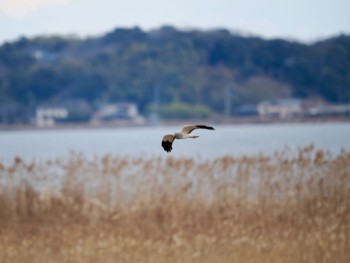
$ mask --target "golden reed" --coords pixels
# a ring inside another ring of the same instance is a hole
[[[88,159],[79,154],[73,154],[67,158],[28,163],[17,157],[12,164],[0,164],[0,262],[37,262],[247,262],[318,262],[350,262],[350,153],[344,151],[335,156],[309,145],[295,153],[286,150],[267,156],[226,156],[215,159],[188,159],[116,156],[107,155],[100,158]]]

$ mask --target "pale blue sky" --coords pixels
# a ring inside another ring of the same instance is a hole
[[[21,36],[29,37],[41,34],[72,34],[80,36],[91,36],[100,35],[112,30],[117,27],[131,27],[138,26],[145,30],[157,28],[163,25],[172,25],[181,29],[195,28],[206,29],[225,28],[229,30],[252,34],[267,38],[287,38],[307,42],[343,33],[350,34],[350,0],[206,0],[180,0],[176,1],[156,0],[141,1],[129,0],[0,0],[0,43],[14,40]]]

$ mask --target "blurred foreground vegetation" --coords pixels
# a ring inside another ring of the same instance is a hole
[[[155,102],[166,109],[183,104],[178,114],[193,117],[203,114],[209,116],[214,113],[221,114],[234,113],[237,107],[246,104],[255,104],[261,100],[294,97],[303,98],[321,98],[330,102],[347,103],[350,99],[350,37],[342,35],[309,44],[305,44],[283,39],[265,40],[258,37],[237,35],[225,30],[200,31],[196,30],[182,31],[170,26],[166,26],[146,33],[138,28],[118,28],[100,37],[81,39],[70,36],[40,36],[29,39],[24,37],[12,43],[4,43],[0,48],[0,123],[27,122],[33,117],[37,107],[44,105],[60,105],[70,110],[70,121],[86,121],[94,110],[104,103],[125,102],[137,103],[142,115],[147,115]],[[201,108],[193,116],[184,108],[194,106]]]
[[[0,262],[37,262],[198,262],[328,262],[347,263],[350,259],[350,153],[342,152],[335,156],[311,146],[292,154],[286,151],[267,156],[227,156],[211,160],[109,156],[89,160],[79,154],[65,158],[40,162],[26,163],[17,157],[12,164],[0,164]]]

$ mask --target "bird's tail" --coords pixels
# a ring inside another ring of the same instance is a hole
[[[194,135],[192,135],[188,138],[198,138],[200,136]]]

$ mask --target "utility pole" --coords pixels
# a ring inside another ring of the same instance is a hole
[[[232,97],[231,86],[230,85],[226,85],[224,91],[224,112],[226,116],[230,116],[231,114],[232,101]]]
[[[160,95],[160,90],[159,85],[155,85],[155,86],[153,90],[153,107],[150,118],[151,124],[154,126],[158,125],[160,120],[159,113]]]

